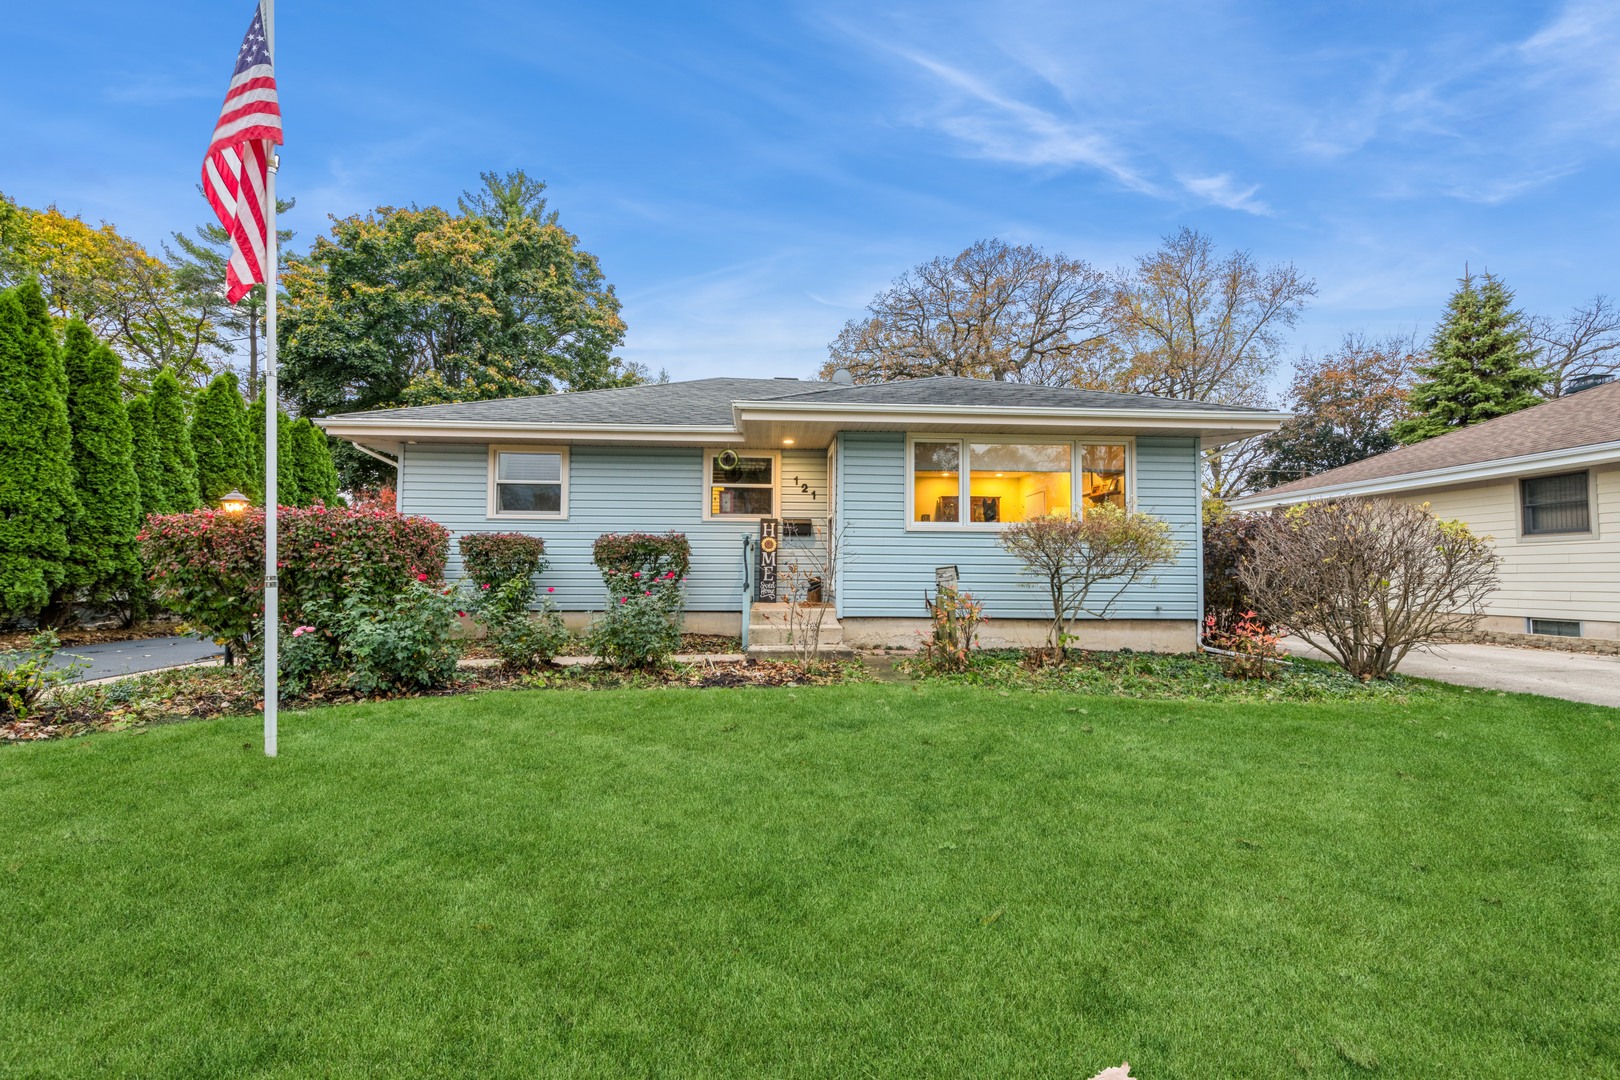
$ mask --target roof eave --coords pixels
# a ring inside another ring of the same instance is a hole
[[[1620,461],[1620,440],[1443,468],[1277,493],[1263,492],[1233,500],[1230,505],[1235,510],[1263,510],[1316,500],[1377,495],[1470,483]]]

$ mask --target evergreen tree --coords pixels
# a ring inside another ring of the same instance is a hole
[[[247,411],[234,373],[228,372],[215,377],[197,398],[189,434],[196,462],[199,497],[204,506],[215,506],[221,497],[234,489],[245,490],[248,484],[249,452]]]
[[[151,403],[153,436],[156,452],[156,465],[161,477],[161,494],[164,501],[157,512],[168,513],[185,513],[196,509],[199,503],[196,460],[190,440],[183,392],[179,380],[165,368],[152,382]]]
[[[338,480],[327,437],[309,418],[301,418],[293,423],[291,433],[301,505],[312,505],[317,502],[330,505],[336,502]]]
[[[11,615],[31,616],[41,610],[67,578],[68,529],[79,513],[72,468],[72,444],[65,397],[65,373],[39,283],[28,281],[0,295],[0,609]]]
[[[261,392],[249,407],[249,451],[251,474],[248,487],[244,489],[258,505],[265,505],[265,395]],[[291,436],[291,419],[285,411],[277,408],[277,423],[278,472],[277,476],[278,504],[282,506],[302,505],[298,478],[293,463],[293,444]]]
[[[149,514],[162,512],[160,507],[168,504],[161,480],[161,473],[157,466],[157,449],[152,423],[151,400],[145,395],[136,395],[127,402],[126,411],[131,432],[134,469],[138,485],[140,511],[142,520]]]
[[[1450,301],[1445,318],[1435,332],[1431,348],[1432,362],[1417,369],[1420,380],[1407,397],[1412,416],[1394,425],[1391,432],[1400,443],[1411,444],[1530,407],[1540,401],[1535,391],[1542,381],[1542,373],[1533,366],[1534,354],[1528,345],[1521,314],[1510,307],[1514,294],[1498,279],[1487,273],[1476,287],[1475,279],[1466,272]]]
[[[128,594],[141,572],[135,538],[141,523],[139,486],[133,460],[133,441],[129,419],[121,401],[122,365],[110,348],[97,340],[87,325],[76,319],[67,325],[63,353],[68,388],[67,411],[71,431],[73,462],[80,513],[68,530],[69,560],[67,579],[57,598],[63,605],[77,592],[99,601]]]

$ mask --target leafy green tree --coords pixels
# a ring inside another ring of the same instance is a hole
[[[1391,428],[1396,441],[1409,445],[1538,404],[1537,392],[1544,374],[1533,366],[1535,354],[1528,344],[1521,313],[1511,308],[1513,294],[1500,280],[1486,272],[1477,283],[1466,271],[1432,340],[1430,363],[1417,369],[1419,380],[1407,398],[1412,415]]]
[[[136,395],[127,402],[126,411],[131,433],[134,470],[137,479],[139,502],[142,519],[149,513],[162,512],[157,508],[167,504],[157,463],[157,446],[152,424],[151,399],[145,395]]]
[[[464,192],[458,200],[458,208],[463,216],[484,218],[498,229],[504,229],[513,221],[524,218],[541,225],[557,225],[558,211],[548,210],[544,196],[545,182],[528,177],[525,171],[518,169],[502,175],[489,170],[480,174],[481,189]]]
[[[141,574],[136,542],[141,520],[140,490],[135,468],[133,436],[120,391],[121,365],[116,355],[81,320],[68,323],[63,351],[68,390],[66,403],[72,441],[74,475],[81,511],[69,527],[68,576],[56,599],[63,606],[77,594],[99,601],[128,595]]]
[[[42,609],[68,577],[68,531],[80,510],[74,489],[72,441],[65,397],[65,371],[39,284],[31,280],[0,294],[0,609],[11,615],[33,615]]]
[[[294,453],[291,431],[292,420],[284,410],[277,409],[277,434],[278,468],[277,472],[278,506],[304,506],[299,479],[293,459]],[[265,425],[266,397],[261,393],[248,407],[250,468],[249,487],[244,489],[258,505],[264,505],[266,470],[265,452],[266,438]]]
[[[152,427],[156,453],[155,459],[160,477],[160,504],[153,513],[183,513],[197,509],[199,502],[196,459],[191,445],[184,392],[174,374],[165,369],[153,379],[151,395]]]
[[[266,305],[265,286],[257,285],[235,305],[225,302],[224,295],[230,244],[229,235],[217,222],[210,221],[196,228],[193,236],[178,232],[172,234],[174,245],[164,244],[166,262],[175,288],[192,311],[218,330],[218,350],[226,355],[236,354],[244,344],[248,355],[247,397],[256,396],[259,384],[259,362]],[[278,229],[278,266],[285,267],[293,230]],[[277,198],[278,220],[294,208],[297,200]]]
[[[381,208],[369,214],[336,220],[305,258],[289,260],[281,359],[285,391],[302,416],[396,405],[473,400],[634,384],[644,376],[612,355],[625,333],[617,298],[594,259],[550,214],[506,216],[499,225],[479,212],[458,216],[433,208]]]
[[[236,374],[228,372],[216,376],[196,399],[189,438],[195,455],[199,497],[204,506],[211,506],[232,489],[245,490],[249,482],[248,421],[246,407],[239,390]]]
[[[338,478],[327,436],[308,418],[301,418],[293,422],[290,434],[300,500],[300,505],[312,505],[317,502],[332,506],[337,500]]]

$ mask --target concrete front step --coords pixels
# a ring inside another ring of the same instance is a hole
[[[779,603],[771,604],[754,603],[751,608],[749,630],[750,653],[762,650],[794,652],[796,639],[806,631],[806,617],[802,614],[797,627],[790,623],[788,605]],[[819,642],[823,651],[843,648],[842,629],[830,606],[822,606],[819,630]]]
[[[754,659],[798,659],[801,654],[799,646],[786,644],[766,645],[756,645],[751,641],[747,656]],[[848,659],[857,655],[854,649],[841,644],[830,646],[824,642],[816,653],[819,657],[829,659]]]

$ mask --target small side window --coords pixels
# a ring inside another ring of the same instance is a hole
[[[495,451],[492,516],[559,517],[564,515],[566,455],[559,451]]]
[[[1525,478],[1521,481],[1522,531],[1527,536],[1569,534],[1590,532],[1591,525],[1588,472],[1583,472]]]

